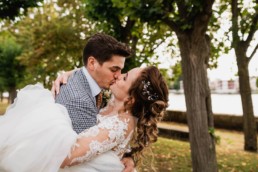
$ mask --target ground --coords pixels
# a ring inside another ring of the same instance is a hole
[[[215,135],[219,137],[220,139],[219,143],[217,145],[217,149],[224,149],[224,150],[229,152],[234,151],[232,152],[239,151],[243,151],[244,139],[244,137],[243,132],[229,130],[217,129],[215,131]],[[159,123],[159,126],[167,127],[168,128],[180,130],[189,132],[188,131],[188,127],[187,125],[173,122],[161,122],[163,123]]]

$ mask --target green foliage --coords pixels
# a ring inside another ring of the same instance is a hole
[[[180,81],[182,81],[182,70],[180,62],[177,62],[172,68],[173,78],[172,76],[173,85],[173,89],[179,90],[180,88]]]
[[[146,24],[149,25],[155,29],[160,26],[166,27],[167,31],[163,31],[165,38],[169,37],[165,34],[169,32],[171,36],[173,30],[179,36],[183,33],[191,33],[195,28],[202,23],[193,23],[196,21],[195,19],[203,15],[205,5],[208,1],[202,0],[176,1],[154,0],[136,0],[132,1],[128,0],[125,0],[121,2],[118,0],[112,0],[114,5],[119,8],[123,8],[123,12],[126,16],[130,16],[131,19],[137,19]],[[228,37],[222,37],[223,39],[219,40],[220,44],[209,43],[211,52],[211,58],[209,58],[209,67],[216,67],[216,59],[220,56],[222,52],[228,52],[229,48],[224,43],[224,39]],[[219,21],[217,17],[213,17],[213,20],[210,22],[213,27],[209,27],[210,30],[209,35],[210,39],[214,38],[217,36],[212,34],[217,31],[220,27]],[[221,13],[226,10],[225,9],[218,12]]]
[[[178,79],[174,81],[173,85],[173,89],[178,90],[176,91],[180,90],[180,80]]]
[[[170,76],[168,74],[168,69],[160,69],[160,71],[166,82],[169,88],[171,88],[171,83],[172,85],[171,81],[172,81]]]
[[[258,2],[256,1],[250,1],[248,5],[244,5],[244,1],[237,1],[237,5],[235,6],[231,6],[231,11],[235,11],[234,13],[234,17],[232,17],[232,25],[231,30],[233,35],[232,40],[232,48],[236,48],[240,41],[241,42],[245,42],[249,45],[248,46],[252,44],[251,41],[255,42],[254,33],[257,31],[258,27],[258,12],[257,14],[258,6]],[[243,48],[242,46],[239,48]],[[247,49],[248,47],[244,48]]]
[[[215,141],[218,145],[220,143],[220,139],[221,139],[219,135],[218,137],[215,133],[215,128],[209,128],[208,130],[210,131],[208,131],[213,138],[215,138]]]
[[[230,27],[226,28],[225,26],[221,28],[221,26],[226,24],[222,22],[226,22],[225,20],[221,20],[221,18],[229,17],[230,13],[229,9],[230,3],[229,1],[221,0],[221,1],[216,3],[216,1],[213,7],[213,12],[209,23],[208,30],[207,34],[209,35],[211,41],[210,46],[210,52],[209,68],[217,68],[217,58],[221,56],[223,54],[227,54],[231,48],[230,29]]]
[[[24,76],[25,66],[20,64],[19,60],[16,58],[21,54],[22,50],[21,47],[16,41],[14,37],[8,32],[1,32],[0,35],[0,43],[1,41],[0,48],[0,87],[1,91],[9,91],[10,88],[16,88],[19,83],[23,80]]]
[[[258,89],[258,78],[256,78],[256,86]]]
[[[197,16],[195,15],[203,11],[203,5],[204,0],[175,1],[153,0],[136,0],[132,1],[128,0],[126,2],[126,7],[130,9],[127,10],[130,11],[130,15],[132,15],[136,17],[141,19],[143,22],[147,22],[153,25],[157,24],[160,21],[164,21],[164,19],[168,19],[176,23],[176,25],[182,29],[183,30],[188,30],[192,28],[194,20],[192,19]]]
[[[57,73],[61,70],[70,70],[74,68],[82,66],[82,53],[86,38],[92,34],[93,30],[92,23],[88,21],[84,17],[84,6],[80,4],[80,1],[74,1],[70,2],[66,1],[66,2],[59,3],[60,6],[54,2],[45,3],[42,7],[28,11],[29,15],[19,22],[10,28],[16,35],[24,50],[22,54],[19,58],[23,64],[27,66],[26,82],[24,82],[24,85],[29,83],[40,82],[46,86],[50,86],[52,81],[56,78]],[[18,32],[14,30],[19,30]]]
[[[132,15],[130,8],[134,3],[130,1],[104,0],[84,0],[85,4],[87,8],[85,12],[86,13],[86,17],[91,19],[98,24],[96,26],[99,30],[109,34],[113,36],[118,39],[118,40],[127,44],[132,48],[133,52],[132,58],[128,59],[126,62],[124,71],[126,71],[134,67],[139,66],[143,63],[149,64],[150,62],[149,58],[153,56],[155,48],[165,40],[167,36],[171,34],[168,31],[167,27],[161,26],[162,25],[151,26],[146,23],[140,21],[139,18]]]
[[[113,6],[112,0],[95,0],[97,1],[89,0],[84,0],[84,2],[87,7],[86,12],[85,10],[86,16],[95,21],[98,21],[99,27],[102,28],[101,30],[115,37],[119,40],[124,40],[126,39],[122,34],[121,30],[123,29],[122,23],[123,17],[122,9],[117,7]]]
[[[255,9],[255,5],[257,8],[258,4],[256,1],[256,5],[253,3],[246,7],[243,6],[243,2],[238,5],[242,8],[240,8],[240,14],[242,15],[238,16],[242,18],[241,19],[239,23],[239,27],[242,35],[244,35],[250,32],[251,26],[253,24],[252,21],[253,23],[253,18],[257,15],[257,11]],[[258,28],[258,25],[255,27]]]
[[[13,19],[17,16],[24,14],[27,10],[27,8],[32,7],[36,7],[41,3],[39,2],[43,2],[43,0],[1,0],[0,5],[0,18],[5,19]]]

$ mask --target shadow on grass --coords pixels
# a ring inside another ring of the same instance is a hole
[[[158,141],[152,147],[152,154],[150,150],[146,152],[145,164],[140,167],[138,171],[141,172],[150,171],[154,171],[149,164],[153,164],[157,172],[191,172],[192,168],[190,154],[190,147],[189,142],[181,141],[170,139],[160,137]],[[243,151],[231,151],[225,150],[218,145],[216,146],[221,148],[217,151],[217,157],[219,172],[258,172],[258,153],[251,153]],[[152,161],[152,155],[154,159]]]
[[[143,163],[146,165],[141,165],[138,170],[140,172],[149,172],[154,171],[154,169],[158,172],[191,172],[192,168],[190,154],[190,147],[189,142],[170,139],[159,137],[158,142],[152,145],[152,151],[148,150],[144,154],[145,158],[143,158]],[[224,136],[228,139],[221,138],[225,143],[221,145],[217,145],[217,157],[219,172],[258,172],[258,153],[252,153],[237,149],[228,149],[225,145],[231,146],[230,145],[228,140],[235,142],[237,140],[230,139],[229,136],[240,137],[238,133],[232,132],[230,135]],[[4,114],[5,111],[8,105],[7,103],[0,102],[0,115]],[[222,134],[221,132],[217,134]]]

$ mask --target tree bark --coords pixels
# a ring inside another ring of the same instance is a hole
[[[243,117],[244,139],[244,150],[248,151],[257,152],[257,138],[255,118],[254,116],[253,107],[249,77],[248,65],[250,60],[255,53],[256,49],[253,52],[251,56],[247,59],[247,50],[254,35],[256,31],[256,27],[258,19],[257,13],[252,17],[252,24],[249,29],[244,26],[239,25],[239,23],[241,16],[239,4],[237,0],[232,0],[231,4],[232,8],[232,36],[233,40],[232,44],[235,51],[237,61],[239,81],[240,93],[242,105],[243,113]],[[246,28],[243,30],[248,30],[249,32],[243,35],[248,35],[246,40],[241,39],[239,35],[241,28]]]
[[[8,103],[13,103],[15,98],[16,98],[17,94],[16,88],[14,87],[13,87],[9,89],[9,96]]]
[[[3,101],[3,94],[4,93],[0,92],[0,97],[2,103]]]
[[[163,21],[176,33],[179,43],[180,52],[182,60],[181,62],[185,96],[186,98],[187,118],[189,129],[189,134],[193,172],[216,172],[218,171],[216,155],[214,128],[214,123],[211,104],[211,98],[207,74],[207,70],[210,53],[210,38],[205,34],[207,30],[209,21],[212,14],[212,6],[215,1],[212,0],[208,1],[203,1],[203,8],[202,12],[196,14],[192,19],[193,23],[191,29],[185,30],[180,27],[174,22],[167,18],[163,18]],[[184,3],[179,3],[183,1],[178,1],[178,6],[181,13],[182,17],[187,14],[184,7]]]
[[[188,34],[186,33],[178,35],[180,51],[181,52],[184,89],[186,98],[187,116],[188,123],[189,129],[191,152],[192,164],[194,172],[218,172],[215,145],[214,132],[212,135],[209,131],[214,128],[213,116],[212,112],[211,103],[210,91],[208,83],[207,72],[207,63],[210,53],[209,41],[204,34],[197,35],[196,31]]]
[[[248,66],[249,62],[248,59],[245,54],[246,54],[245,48],[243,48],[247,46],[242,45],[240,41],[239,43],[236,49],[235,48],[235,53],[237,58],[237,62],[239,79],[239,84],[241,100],[242,104],[243,114],[243,119],[244,139],[244,150],[249,151],[256,152],[257,150],[257,141],[256,124],[253,110],[253,106],[251,94],[251,90],[249,76]]]

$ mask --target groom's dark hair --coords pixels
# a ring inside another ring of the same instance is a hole
[[[113,55],[117,55],[122,56],[126,58],[130,56],[131,52],[130,48],[125,44],[118,41],[113,37],[102,33],[97,33],[88,39],[88,41],[85,46],[83,52],[83,61],[84,65],[87,65],[88,58],[91,56],[93,56],[101,65],[105,62],[111,59]]]

